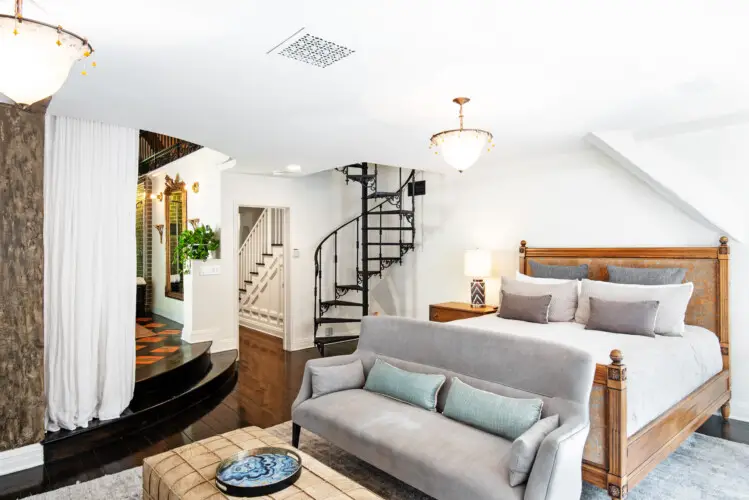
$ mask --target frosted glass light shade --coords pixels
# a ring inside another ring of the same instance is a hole
[[[464,274],[469,277],[476,278],[484,278],[490,276],[492,267],[491,254],[488,250],[475,249],[466,251],[464,261]]]
[[[57,29],[26,19],[17,23],[16,19],[9,17],[0,17],[0,91],[15,102],[29,105],[46,98],[58,91],[66,80],[74,63],[84,57],[84,52],[92,50],[82,40],[65,32],[58,33]],[[14,35],[14,29],[18,30],[18,35]],[[58,37],[61,44],[57,45]]]
[[[446,131],[434,137],[433,142],[438,148],[447,163],[461,172],[471,167],[477,161],[491,139],[491,134],[481,130],[466,129],[460,130]]]

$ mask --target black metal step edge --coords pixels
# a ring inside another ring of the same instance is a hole
[[[134,432],[138,432],[157,423],[170,419],[221,391],[227,386],[236,384],[237,376],[237,350],[212,354],[212,369],[197,384],[186,391],[158,404],[133,413],[128,407],[118,419],[92,422],[88,428],[69,431],[52,439],[46,438],[42,442],[44,453],[44,462],[48,463],[80,454]]]

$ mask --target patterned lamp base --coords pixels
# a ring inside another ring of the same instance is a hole
[[[485,304],[485,281],[481,279],[473,279],[471,285],[471,303],[472,307],[483,307]]]

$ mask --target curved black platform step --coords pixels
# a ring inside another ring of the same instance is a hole
[[[138,366],[136,370],[134,396],[130,406],[132,409],[134,404],[139,407],[150,406],[182,392],[186,389],[195,385],[207,374],[211,367],[210,341],[190,344],[177,340],[179,349],[169,354],[162,360],[150,365]],[[141,403],[144,399],[150,402]]]
[[[183,388],[176,394],[166,395],[164,400],[148,399],[145,395],[135,399],[118,419],[103,421],[95,420],[90,423],[88,428],[71,431],[63,430],[53,433],[48,433],[43,441],[45,463],[51,462],[83,453],[115,439],[171,418],[211,396],[229,385],[236,383],[237,373],[237,350],[211,354],[204,354],[195,359],[205,356],[209,359],[209,371],[189,387]]]

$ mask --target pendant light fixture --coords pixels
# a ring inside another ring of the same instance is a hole
[[[94,52],[87,40],[58,26],[26,18],[22,14],[22,0],[15,0],[15,11],[13,15],[0,14],[0,63],[3,68],[0,72],[0,92],[18,104],[30,105],[52,95],[60,89],[66,80],[74,63],[89,56]],[[85,65],[81,74],[86,75]],[[94,68],[97,63],[91,63]]]
[[[440,151],[447,163],[461,172],[469,168],[477,161],[484,149],[491,150],[494,146],[492,142],[493,137],[490,132],[479,129],[464,129],[463,124],[463,105],[471,100],[466,97],[458,97],[452,100],[459,105],[459,129],[448,130],[432,135],[430,142],[430,148],[434,145],[438,150],[437,155]]]

